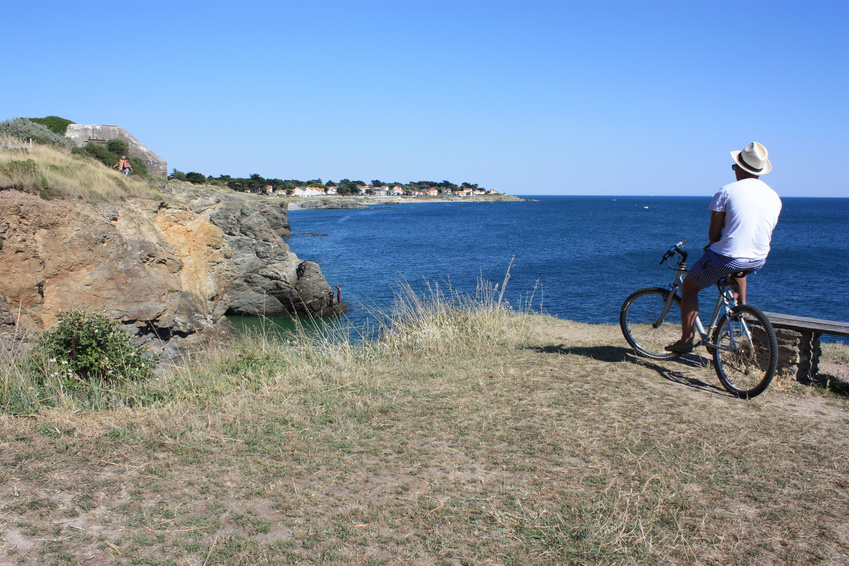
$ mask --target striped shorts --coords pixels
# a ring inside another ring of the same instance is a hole
[[[705,288],[714,284],[724,276],[742,271],[753,272],[761,268],[765,263],[765,259],[754,260],[748,259],[738,259],[726,257],[718,254],[708,249],[701,258],[690,268],[688,276],[701,288]]]

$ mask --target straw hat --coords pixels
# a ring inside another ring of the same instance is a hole
[[[768,157],[768,151],[763,145],[757,142],[752,142],[741,151],[730,151],[731,155],[735,162],[744,170],[754,175],[760,176],[769,173],[772,167]]]

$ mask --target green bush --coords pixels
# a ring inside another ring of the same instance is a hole
[[[48,116],[43,118],[30,118],[31,121],[45,126],[53,132],[61,136],[65,135],[68,125],[72,124],[75,122],[56,116]]]
[[[119,157],[123,155],[126,155],[129,149],[129,144],[125,141],[119,138],[114,138],[107,141],[106,148],[113,154]]]
[[[116,153],[110,150],[107,144],[97,143],[99,142],[88,141],[83,147],[84,152],[109,167],[114,166],[126,152],[120,152]]]
[[[123,155],[127,155],[128,149],[127,142],[118,138],[113,138],[105,144],[89,141],[84,146],[73,153],[81,153],[92,157],[103,164],[111,168],[117,163]],[[132,174],[144,177],[148,177],[148,171],[145,163],[139,158],[134,156],[130,156],[130,161],[132,168]]]
[[[55,133],[46,126],[26,118],[17,118],[0,122],[0,137],[6,136],[18,139],[22,141],[26,141],[30,139],[38,143],[47,144],[68,148],[73,148],[74,144],[70,139]]]
[[[104,164],[110,167],[114,165],[120,159],[120,155],[116,156],[110,151],[105,144],[89,141],[81,148],[84,153],[94,158]]]
[[[132,169],[132,173],[144,177],[148,177],[148,171],[146,165],[140,158],[131,155],[130,160]]]
[[[44,332],[28,355],[29,366],[40,378],[42,383],[58,380],[66,387],[76,387],[94,384],[112,384],[124,382],[145,380],[152,377],[156,360],[146,355],[143,348],[135,344],[133,337],[121,328],[119,323],[99,313],[88,313],[79,309],[58,314],[58,324]]]

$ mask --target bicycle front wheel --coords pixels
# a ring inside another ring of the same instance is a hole
[[[680,297],[673,295],[669,310],[664,316],[663,311],[666,306],[667,299],[672,291],[658,287],[641,289],[631,294],[622,305],[620,312],[620,327],[627,342],[641,355],[655,359],[670,359],[680,355],[666,351],[664,347],[674,342],[680,337],[681,329]]]
[[[719,322],[712,339],[716,347],[712,348],[716,373],[725,389],[740,398],[747,399],[752,398],[764,392],[773,380],[778,362],[778,347],[774,329],[765,315],[757,308],[747,305],[733,307],[729,316],[724,316]]]

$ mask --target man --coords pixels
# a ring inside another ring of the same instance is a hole
[[[126,156],[122,155],[121,159],[112,168],[118,168],[120,172],[124,174],[125,176],[129,176],[132,169],[130,161]]]
[[[746,274],[758,270],[764,265],[770,249],[771,236],[778,219],[782,205],[779,196],[758,177],[771,172],[771,166],[765,146],[755,141],[743,150],[731,152],[736,181],[721,188],[714,196],[710,206],[711,216],[709,231],[709,244],[704,248],[705,253],[691,268],[683,283],[681,308],[682,324],[682,339],[664,348],[668,351],[680,354],[687,353],[693,350],[694,324],[699,309],[698,293],[724,276],[734,274],[732,281],[737,287],[739,304],[746,303]]]

